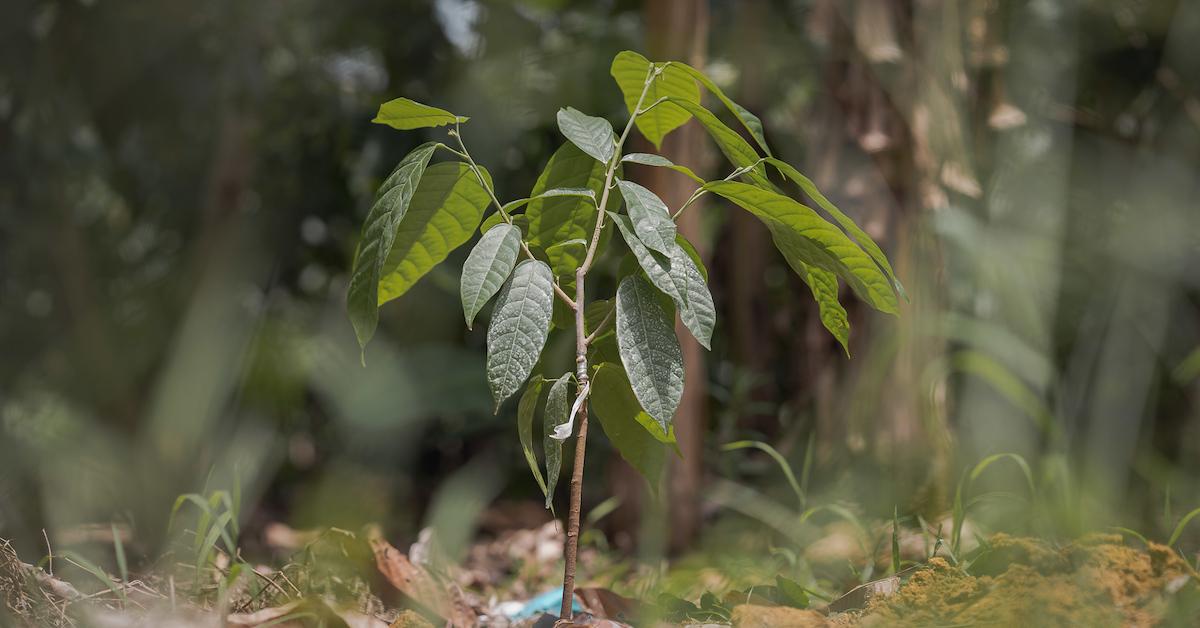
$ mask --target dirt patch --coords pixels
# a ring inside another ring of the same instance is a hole
[[[918,571],[892,596],[874,598],[862,612],[834,617],[839,625],[880,626],[975,625],[1011,625],[1150,626],[1160,624],[1167,614],[1171,598],[1185,587],[1197,587],[1196,573],[1169,548],[1152,543],[1145,551],[1124,545],[1120,536],[1097,535],[1085,538],[1064,547],[1055,547],[1042,541],[998,535],[989,542],[992,549],[975,562],[969,574],[940,558],[933,558],[925,569]]]

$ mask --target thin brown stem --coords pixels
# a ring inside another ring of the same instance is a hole
[[[582,484],[586,446],[588,412],[586,400],[579,409],[579,426],[576,440],[575,455],[570,484],[570,497],[566,537],[563,593],[560,618],[569,620],[572,616],[580,523]],[[582,395],[586,392],[589,381],[586,353],[587,343],[583,306],[575,310],[577,381]],[[576,294],[575,301],[580,304],[584,304],[586,269],[582,267],[576,271]]]
[[[576,452],[570,484],[570,496],[566,537],[564,579],[560,619],[569,620],[572,616],[580,524],[580,513],[588,418],[587,396],[590,389],[587,356],[588,347],[593,337],[588,336],[585,323],[585,280],[595,258],[604,223],[604,211],[613,185],[616,169],[621,157],[623,144],[628,137],[646,94],[655,75],[655,70],[652,65],[648,72],[642,92],[622,133],[615,143],[614,155],[608,164],[602,192],[597,207],[597,221],[583,261],[576,271],[576,293],[574,301],[576,336],[576,376],[579,393],[579,425],[576,441]]]

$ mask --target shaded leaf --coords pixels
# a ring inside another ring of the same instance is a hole
[[[657,487],[666,458],[662,440],[667,434],[655,420],[641,408],[622,367],[614,364],[601,364],[592,375],[590,399],[595,414],[598,418],[605,433],[623,458],[643,475],[655,490]],[[647,424],[655,426],[662,438],[647,430]]]
[[[676,227],[664,202],[650,190],[636,183],[620,180],[617,184],[626,203],[627,212],[635,231],[644,245],[652,250],[669,256],[675,245]]]
[[[397,229],[408,209],[419,182],[436,147],[436,143],[425,143],[409,153],[389,176],[377,192],[376,199],[362,227],[362,235],[353,265],[347,299],[348,312],[360,346],[364,348],[374,333],[378,322],[378,286],[383,275],[385,261],[395,242]]]
[[[399,224],[393,245],[382,270],[378,298],[381,304],[403,295],[422,277],[447,257],[449,253],[469,240],[480,223],[484,211],[490,201],[490,193],[466,164],[455,162],[444,162],[429,167],[420,181],[407,213]]]
[[[399,130],[408,130],[431,127],[436,127],[451,124],[468,122],[469,117],[458,116],[445,110],[427,105],[405,98],[398,98],[382,104],[372,122],[387,125]]]
[[[499,224],[507,224],[502,213],[497,211],[490,214],[483,220],[478,229],[481,234],[485,233],[493,227]],[[523,235],[528,232],[528,219],[526,215],[522,213],[520,214],[511,214],[512,224],[520,229]]]
[[[657,148],[661,148],[662,139],[672,131],[688,121],[692,115],[673,100],[700,104],[699,88],[687,72],[674,64],[655,63],[655,68],[665,68],[651,82],[642,101],[643,110],[660,98],[669,97],[672,101],[660,103],[636,118],[635,124],[640,132]],[[634,115],[638,100],[642,93],[651,65],[649,60],[636,52],[624,51],[617,54],[611,65],[610,72],[621,91],[630,115]]]
[[[616,324],[618,349],[633,391],[642,408],[666,431],[674,416],[682,396],[684,375],[681,349],[674,332],[673,320],[658,302],[655,289],[642,278],[634,275],[623,279],[618,287],[616,303]]]
[[[563,442],[552,437],[558,426],[566,424],[569,419],[570,406],[569,388],[571,377],[571,373],[566,373],[552,383],[548,395],[544,415],[544,425],[543,446],[547,470],[546,509],[551,507],[554,493],[560,474]]]
[[[595,198],[599,198],[604,184],[605,166],[582,151],[571,142],[562,145],[550,159],[534,186],[526,213],[529,223],[527,243],[532,248],[545,254],[556,276],[572,275],[582,261],[583,254],[571,248],[560,248],[551,253],[546,250],[555,244],[581,238],[590,238],[594,230],[597,214]],[[540,196],[545,192],[558,188],[584,188],[592,191],[595,197],[567,196]]]
[[[499,294],[487,335],[487,375],[497,411],[501,403],[517,391],[529,376],[543,349],[549,330],[554,298],[552,273],[547,265],[537,260],[526,260],[517,266]]]
[[[500,224],[487,231],[472,250],[464,264],[460,284],[460,295],[468,328],[471,329],[474,318],[480,310],[500,289],[513,269],[520,251],[521,234],[519,228],[506,224]]]
[[[634,257],[645,272],[651,283],[671,299],[677,309],[684,324],[703,347],[709,348],[716,319],[715,305],[702,273],[682,246],[675,241],[671,242],[669,257],[662,257],[651,252],[634,232],[629,217],[618,214],[610,214],[612,220],[621,232]]]
[[[540,395],[544,380],[541,375],[536,374],[531,377],[519,402],[517,415],[519,440],[528,465],[536,481],[544,496],[549,497],[549,491],[536,458],[533,446],[532,424],[540,399]]]
[[[571,142],[584,152],[605,165],[612,159],[615,148],[615,141],[612,126],[606,119],[587,115],[571,107],[567,107],[559,110],[557,114],[557,120],[560,131]]]

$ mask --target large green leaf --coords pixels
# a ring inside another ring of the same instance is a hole
[[[666,431],[682,398],[684,375],[681,349],[674,331],[673,319],[657,301],[656,290],[647,282],[636,274],[623,278],[618,288],[616,303],[616,318],[617,340],[621,360],[629,377],[634,393],[641,406]]]
[[[714,82],[701,72],[686,64],[679,62],[672,62],[672,66],[678,66],[702,84],[722,102],[747,130],[766,154],[770,156],[771,152],[766,142],[762,124],[760,119],[752,113],[726,96],[726,95]]]
[[[531,471],[539,487],[545,496],[550,495],[533,448],[532,424],[536,413],[544,380],[541,375],[536,374],[531,377],[521,398],[518,405],[518,433],[524,456]]]
[[[407,213],[397,229],[394,243],[383,267],[379,287],[378,299],[381,304],[405,294],[423,276],[447,257],[449,253],[469,240],[482,219],[483,212],[490,200],[489,192],[466,164],[455,162],[442,162],[429,167],[420,181]],[[488,174],[481,169],[486,179]]]
[[[395,242],[397,229],[408,209],[419,182],[436,147],[436,143],[426,143],[414,150],[405,157],[381,186],[362,228],[362,235],[354,261],[347,299],[348,312],[360,346],[364,348],[374,333],[378,322],[378,287],[384,271],[384,264]]]
[[[671,98],[671,102],[662,102],[636,118],[635,123],[638,129],[656,148],[661,148],[662,139],[672,131],[687,122],[692,115],[674,101],[676,100],[700,104],[699,88],[686,71],[674,64],[655,63],[655,68],[664,68],[653,79],[642,101],[643,110],[662,97]],[[642,93],[651,65],[650,61],[636,52],[624,51],[617,54],[612,63],[610,72],[622,93],[630,115],[634,115],[638,100]]]
[[[872,258],[868,255],[842,231],[819,216],[814,210],[788,197],[752,185],[731,181],[715,181],[704,185],[706,189],[731,201],[754,214],[766,223],[773,233],[776,245],[787,258],[794,257],[805,263],[834,273],[846,280],[853,290],[871,306],[886,313],[897,313],[897,299],[890,283]]]
[[[615,146],[615,140],[611,124],[606,119],[587,115],[571,107],[567,107],[559,110],[557,114],[557,121],[560,130],[566,138],[584,152],[602,163],[607,164],[613,157]]]
[[[649,431],[645,425],[650,424],[665,438],[667,433],[641,408],[621,367],[614,364],[602,364],[593,372],[590,397],[592,407],[605,433],[623,458],[643,475],[653,487],[657,487],[665,461],[665,449],[659,437]]]
[[[556,427],[565,424],[569,418],[570,407],[569,386],[571,379],[571,373],[566,373],[553,382],[547,397],[544,418],[544,427],[543,446],[547,469],[546,507],[551,508],[554,491],[560,476],[563,442],[552,437]]]
[[[626,202],[627,212],[635,231],[640,239],[647,247],[664,255],[670,255],[675,245],[676,227],[664,202],[650,190],[634,182],[622,180],[617,183],[620,191]]]
[[[509,397],[517,391],[529,376],[540,355],[549,332],[554,297],[552,272],[545,263],[535,260],[526,260],[517,266],[499,294],[487,335],[487,351],[486,370],[496,409]]]
[[[612,221],[616,224],[632,253],[652,283],[673,301],[680,314],[681,320],[701,345],[708,349],[716,319],[715,306],[703,275],[687,251],[674,238],[670,243],[668,258],[651,252],[635,232],[629,217],[618,214],[610,214]]]
[[[703,184],[705,181],[689,168],[685,166],[675,164],[670,160],[660,155],[649,153],[629,153],[622,157],[621,162],[626,163],[633,163],[643,165],[666,168],[674,170],[690,178],[697,183]]]
[[[756,184],[767,189],[775,189],[767,175],[759,154],[741,135],[731,129],[705,108],[694,103],[672,99],[671,101],[694,115],[717,145],[719,149],[731,163],[739,168],[748,168],[746,175]]]
[[[499,224],[486,232],[472,250],[464,264],[460,284],[460,294],[467,325],[469,330],[477,313],[500,289],[513,269],[520,251],[521,233],[517,227],[507,224]]]
[[[898,292],[903,295],[905,290],[897,278],[886,256],[874,240],[851,219],[826,198],[812,181],[792,166],[778,159],[769,158],[764,161],[772,165],[794,182],[841,226],[857,244],[859,244],[884,271],[892,282]]]
[[[469,118],[451,113],[442,109],[416,102],[407,98],[398,98],[382,104],[372,122],[387,125],[400,130],[408,130],[422,128],[433,127],[466,122]]]
[[[604,183],[606,167],[568,141],[554,153],[536,182],[525,214],[529,219],[528,244],[532,248],[545,254],[556,276],[572,276],[584,257],[582,247],[564,246],[548,251],[554,245],[580,239],[589,239],[594,231],[597,214],[595,198],[600,197]],[[540,196],[546,192],[558,188],[585,188],[591,190],[596,197],[566,196]]]

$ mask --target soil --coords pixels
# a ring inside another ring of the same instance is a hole
[[[1150,626],[1162,624],[1172,599],[1186,587],[1197,588],[1197,574],[1169,547],[1151,543],[1144,551],[1125,545],[1119,535],[1094,535],[1058,548],[1040,540],[997,535],[990,540],[991,550],[972,565],[970,575],[940,558],[933,558],[892,595],[873,598],[863,610],[830,616],[831,623],[842,626],[1019,625],[1050,626]]]

